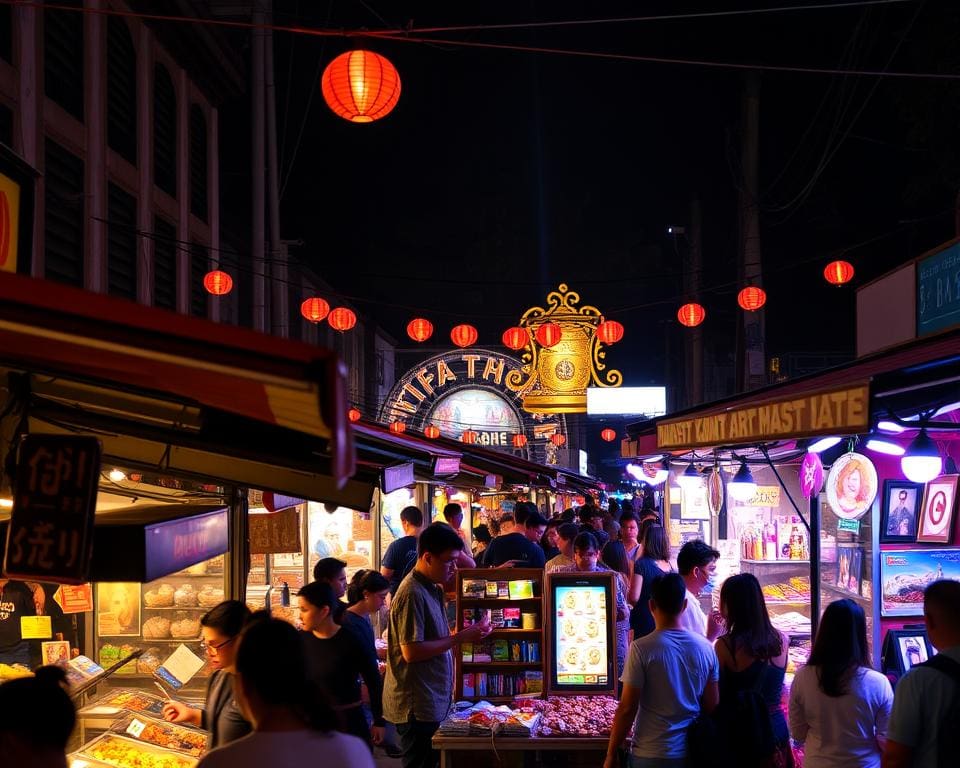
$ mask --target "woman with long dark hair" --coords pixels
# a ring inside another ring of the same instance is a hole
[[[625,596],[628,592],[631,578],[629,565],[623,543],[619,541],[608,541],[601,550],[601,562],[614,572],[618,580],[617,591]],[[621,674],[624,667],[629,645],[630,617],[628,613],[623,619],[616,621],[617,650],[618,668]]]
[[[635,561],[628,597],[628,601],[632,606],[630,622],[634,640],[654,632],[655,624],[649,605],[653,580],[662,574],[672,572],[673,568],[669,561],[669,541],[662,526],[656,525],[647,525],[641,541],[643,554]]]
[[[334,609],[338,600],[331,586],[325,582],[315,581],[304,586],[298,593],[300,619],[303,629],[302,636],[310,676],[320,689],[327,691],[334,699],[334,707],[341,722],[340,730],[362,738],[368,743],[380,744],[384,735],[384,722],[382,708],[382,684],[375,657],[371,658],[355,633],[334,621]],[[359,679],[362,677],[368,688],[374,724],[368,728],[366,717],[363,711]]]
[[[893,699],[892,687],[886,676],[870,668],[864,611],[856,602],[844,598],[828,605],[822,616],[809,662],[796,675],[790,692],[789,715],[791,731],[795,740],[805,742],[805,765],[809,768],[879,768]]]
[[[298,768],[310,762],[312,756],[327,768],[374,768],[371,753],[360,739],[333,731],[334,717],[307,672],[308,667],[300,634],[285,621],[265,617],[253,619],[240,636],[236,660],[236,696],[240,707],[253,726],[255,732],[208,753],[197,768],[257,768],[268,765],[272,768]]]
[[[739,768],[791,767],[794,763],[787,725],[781,706],[781,699],[788,655],[789,637],[772,626],[759,582],[753,574],[744,573],[729,577],[721,587],[720,610],[726,622],[727,633],[718,638],[715,647],[720,665],[720,716],[728,715],[724,726],[728,736],[728,746]],[[760,733],[739,733],[738,728],[749,727],[755,731],[758,726],[743,721],[743,708],[745,701],[760,727]]]

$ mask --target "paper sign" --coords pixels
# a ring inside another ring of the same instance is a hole
[[[205,662],[185,646],[181,644],[155,672],[155,675],[175,689],[179,689],[185,684],[204,666]]]
[[[68,614],[85,612],[93,610],[93,603],[92,584],[86,584],[74,586],[70,585],[64,585],[60,586],[54,595],[55,601],[59,604],[64,614]]]
[[[146,723],[143,722],[133,717],[125,732],[138,739],[146,727]]]
[[[860,528],[860,521],[856,520],[838,519],[838,531],[847,531],[855,534],[859,534]]]
[[[21,619],[21,638],[25,640],[28,639],[48,639],[52,637],[52,622],[50,616],[23,616]]]
[[[51,641],[41,643],[41,649],[42,663],[45,665],[54,665],[67,662],[70,658],[70,647],[68,641]]]

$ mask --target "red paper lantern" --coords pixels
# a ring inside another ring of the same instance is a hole
[[[396,106],[401,90],[400,78],[396,69],[384,56],[365,50],[353,50],[336,57],[325,69],[321,81],[321,88],[325,101],[335,114],[349,121],[357,123],[368,123],[386,116]]]
[[[610,345],[617,343],[624,337],[624,326],[619,322],[610,320],[606,320],[598,326],[596,334],[599,340],[604,343]]]
[[[517,434],[512,437],[512,445],[516,448],[520,449],[526,446],[528,441],[526,436],[522,434]]]
[[[454,344],[462,348],[468,347],[472,345],[477,341],[478,333],[477,329],[473,326],[468,324],[461,324],[456,326],[451,330],[450,337]]]
[[[475,444],[479,438],[479,434],[475,431],[471,430],[467,430],[461,434],[461,442],[468,444]]]
[[[350,422],[358,422],[362,416],[361,411],[356,408],[350,408],[348,411],[348,418]]]
[[[551,322],[547,322],[536,329],[536,340],[542,347],[549,348],[555,346],[562,339],[562,329],[558,324]]]
[[[682,325],[689,327],[695,327],[701,324],[705,320],[706,314],[705,308],[701,305],[697,303],[689,303],[684,305],[679,309],[677,314],[678,320]]]
[[[204,276],[203,283],[204,287],[210,294],[218,296],[228,294],[232,290],[233,284],[232,277],[226,272],[219,270],[214,270],[209,272]]]
[[[601,437],[604,441],[609,442],[613,442],[616,438],[616,431],[611,428],[606,428],[601,431]]]
[[[527,345],[529,341],[529,333],[525,328],[517,326],[506,329],[502,337],[503,344],[510,349],[515,351],[521,349]]]
[[[423,343],[432,336],[434,328],[432,323],[428,320],[424,318],[415,318],[409,322],[406,329],[409,337],[415,341]]]
[[[406,426],[404,421],[398,420],[393,422],[389,426],[389,430],[393,433],[397,434],[401,434],[405,432]]]
[[[326,318],[330,311],[330,306],[323,298],[313,297],[303,301],[301,305],[301,313],[304,318],[313,323],[318,323]]]
[[[740,291],[738,295],[738,303],[740,307],[747,311],[757,311],[765,305],[767,297],[765,292],[762,288],[755,286],[748,286]]]
[[[842,260],[836,260],[827,265],[824,270],[824,276],[827,282],[837,286],[841,286],[847,283],[853,278],[855,271],[853,265],[846,261]]]
[[[566,442],[566,436],[561,433],[554,433],[550,439],[553,444],[558,447],[563,446]]]
[[[435,439],[440,436],[440,429],[436,426],[431,424],[426,427],[423,432],[424,436],[430,439]]]
[[[330,326],[335,330],[342,332],[349,330],[355,326],[357,320],[356,315],[351,309],[344,307],[339,307],[331,310],[327,319]]]

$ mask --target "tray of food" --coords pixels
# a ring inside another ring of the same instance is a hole
[[[165,748],[111,733],[105,733],[82,747],[76,758],[92,758],[115,768],[195,768],[198,762],[197,758],[169,750]]]
[[[134,739],[199,757],[206,750],[207,736],[205,731],[156,719],[140,714],[122,717],[110,728],[111,732],[124,735]]]
[[[68,768],[115,768],[109,764],[86,756],[78,753],[74,753],[67,756],[67,764]]]
[[[162,715],[162,710],[165,700],[157,696],[137,690],[120,688],[112,690],[100,699],[79,711],[80,715],[116,715],[125,710],[153,715],[158,717]]]

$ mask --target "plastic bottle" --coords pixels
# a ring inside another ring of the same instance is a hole
[[[765,559],[770,560],[777,560],[777,553],[776,538],[772,524],[767,524],[765,527]]]
[[[284,580],[281,592],[281,606],[286,607],[290,607],[290,589],[288,583]]]

